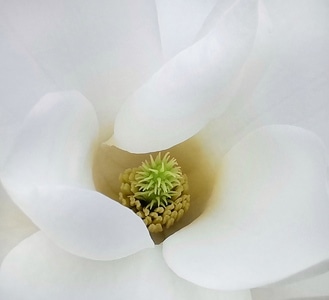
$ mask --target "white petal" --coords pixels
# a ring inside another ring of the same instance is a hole
[[[76,189],[72,186],[93,188],[91,169],[93,144],[97,136],[97,120],[94,112],[90,104],[81,94],[74,92],[51,94],[44,97],[30,113],[8,161],[2,173],[2,181],[11,198],[38,227],[46,232],[58,245],[75,254],[95,259],[112,259],[129,255],[153,244],[148,232],[142,220],[126,208],[108,198],[93,191],[81,189]],[[73,187],[60,187],[62,183]]]
[[[295,124],[302,127],[318,114],[325,110],[328,114],[329,76],[329,59],[327,54],[329,50],[329,32],[328,19],[329,7],[327,1],[318,1],[314,2],[304,1],[294,1],[290,2],[283,2],[281,9],[271,2],[267,3],[273,22],[274,35],[276,50],[275,60],[254,93],[252,107],[247,107],[246,113],[258,117],[258,123],[284,123]],[[299,22],[302,18],[304,22]]]
[[[32,110],[26,119],[21,132],[17,137],[8,160],[5,165],[1,175],[3,177],[9,177],[17,184],[28,185],[57,184],[61,183],[85,186],[93,186],[91,170],[93,144],[96,141],[98,132],[98,125],[95,113],[90,103],[79,92],[62,92],[45,95]],[[10,193],[10,186],[7,187]]]
[[[168,148],[189,138],[199,131],[214,116],[214,111],[220,112],[225,109],[230,100],[223,94],[232,80],[239,72],[253,44],[257,25],[257,6],[255,1],[242,1],[237,3],[222,17],[215,28],[202,39],[172,59],[125,103],[116,118],[114,136],[108,143],[113,144],[125,150],[138,153],[155,151]]]
[[[198,287],[177,277],[164,263],[161,253],[161,247],[142,251],[127,258],[111,262],[96,262],[70,255],[55,246],[40,233],[38,233],[24,241],[8,255],[1,268],[0,283],[2,299],[29,300],[42,300],[47,299],[51,300],[92,299],[102,300],[113,299],[119,299],[126,300],[130,299],[143,300],[157,299],[162,300],[174,299],[205,300],[251,300],[249,291],[232,293],[218,292]]]
[[[4,119],[3,112],[11,119],[15,121],[22,120],[34,105],[45,93],[55,89],[51,79],[46,76],[41,68],[37,66],[24,47],[13,36],[8,33],[12,30],[7,25],[3,24],[4,19],[0,16],[0,51],[1,63],[0,76],[1,80],[0,95],[0,113],[1,119],[0,123],[2,123]],[[0,15],[4,8],[4,5],[2,5]]]
[[[294,299],[315,300],[324,300],[328,299],[329,295],[329,272],[321,275],[314,277],[310,279],[299,281],[295,283],[287,285],[280,285],[272,287],[266,288],[262,288],[256,289],[252,291],[253,300],[290,300]]]
[[[199,219],[167,239],[164,243],[164,257],[168,264],[179,276],[205,287],[220,289],[239,289],[259,286],[278,281],[305,270],[328,259],[329,247],[328,231],[329,225],[328,213],[329,207],[327,188],[327,164],[323,144],[316,136],[299,128],[290,126],[270,126],[258,130],[250,134],[228,152],[221,163],[217,185],[210,200],[211,204]]]
[[[22,240],[37,230],[32,223],[17,207],[12,201],[5,191],[0,181],[0,263],[8,252]],[[0,171],[8,155],[15,139],[15,138],[19,131],[19,125],[6,109],[1,102],[0,109],[0,138],[1,142],[0,153]],[[3,86],[6,86],[5,82]]]
[[[274,287],[256,289],[252,291],[252,300],[291,300],[295,299],[314,300],[324,300],[328,299],[329,295],[329,273],[325,273],[325,274],[314,277],[310,279],[299,281],[293,284],[281,285]]]
[[[256,37],[252,50],[240,74],[228,95],[231,99],[231,103],[225,112],[210,122],[200,133],[197,137],[211,155],[215,157],[221,157],[238,142],[245,133],[250,131],[250,127],[246,126],[246,118],[250,121],[245,113],[243,104],[249,102],[253,103],[254,92],[259,83],[266,73],[274,58],[272,24],[266,8],[261,0],[258,7],[259,15],[259,19]],[[214,21],[209,16],[210,24]],[[253,107],[251,104],[251,111]]]
[[[192,1],[190,0],[176,0],[174,6],[171,2],[164,0],[156,0],[156,4],[159,22],[162,48],[165,58],[170,58],[177,54],[180,51],[189,46],[193,43],[204,22],[213,8],[216,4],[217,0]]]
[[[71,89],[77,89],[93,102],[96,108],[101,124],[109,125],[113,124],[114,117],[122,102],[122,98],[126,97],[148,78],[160,65],[162,59],[158,26],[155,4],[153,0],[116,0],[91,2],[87,0],[74,0],[68,2],[64,0],[52,0],[45,2],[37,0],[32,0],[25,4],[18,0],[14,0],[1,5],[0,22],[6,26],[6,32],[10,40],[18,44],[22,52],[27,52],[36,67],[41,69],[45,77],[53,82],[58,90]],[[11,77],[14,82],[16,78],[20,79],[16,87],[20,88],[20,81],[25,88],[25,82],[31,81],[28,77],[22,81],[18,73],[18,77]],[[24,95],[21,95],[20,101],[24,101]]]
[[[5,162],[9,154],[15,140],[15,138],[19,132],[20,128],[20,124],[7,112],[0,105],[0,138],[1,142],[0,153],[0,171],[2,168],[2,166]]]
[[[0,185],[0,263],[3,259],[13,247],[14,247],[21,241],[36,231],[37,231],[36,227],[33,224],[13,203],[9,196],[5,192],[1,184]]]
[[[269,124],[287,124],[296,125],[313,131],[321,137],[329,150],[329,137],[327,129],[329,125],[329,104],[328,100],[329,92],[329,41],[329,28],[328,23],[329,7],[327,1],[298,1],[264,1],[272,21],[272,33],[273,59],[272,63],[263,76],[258,79],[255,72],[244,78],[244,84],[236,96],[234,107],[226,111],[224,117],[217,120],[212,126],[213,130],[211,134],[221,141],[221,147],[226,151],[230,148],[245,135],[256,128]],[[243,87],[252,87],[250,92]],[[256,80],[256,84],[252,83]]]
[[[14,194],[15,198],[27,202],[19,204],[38,227],[42,230],[58,245],[67,251],[80,256],[98,260],[108,260],[121,258],[149,247],[154,246],[149,233],[141,218],[140,218],[129,209],[101,194],[92,190],[81,189],[65,186],[50,186],[46,187],[39,187],[28,192],[24,191],[22,195],[18,193]]]

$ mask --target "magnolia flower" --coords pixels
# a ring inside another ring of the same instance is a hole
[[[22,86],[5,85],[10,101],[4,101],[2,109],[9,112],[12,103],[20,118],[40,95],[40,100],[29,113],[17,134],[12,122],[0,132],[7,147],[2,150],[1,182],[14,203],[39,229],[9,250],[0,268],[0,295],[5,299],[186,299],[281,299],[326,295],[327,274],[310,280],[305,278],[325,272],[329,246],[327,235],[329,206],[327,191],[326,147],[310,128],[326,141],[328,78],[326,55],[328,46],[325,3],[281,3],[282,8],[276,4],[253,1],[190,3],[180,3],[173,7],[165,1],[157,1],[157,8],[151,1],[141,0],[96,4],[78,2],[29,3],[29,7],[7,2],[1,11],[6,61],[22,79]],[[191,189],[191,209],[173,231],[163,236],[163,241],[155,246],[143,221],[130,210],[107,196],[115,192],[117,183],[108,179],[117,176],[117,171],[130,161],[141,160],[138,154],[168,149],[175,154],[189,178]],[[158,32],[158,21],[165,62],[161,62]],[[34,231],[32,225],[30,230],[13,238],[16,242]],[[295,283],[289,285],[265,286],[283,281]],[[8,226],[4,223],[0,230],[3,237]],[[26,228],[27,222],[24,218],[21,227]],[[282,122],[289,125],[269,125]]]

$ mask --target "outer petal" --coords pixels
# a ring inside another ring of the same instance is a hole
[[[20,128],[18,122],[13,119],[12,117],[1,104],[0,107],[0,138],[1,142],[0,153],[0,171],[2,168],[2,166],[6,160],[10,152],[10,150],[13,145],[15,138],[19,132]]]
[[[245,114],[258,120],[253,122],[262,124],[279,123],[292,124],[310,129],[320,135],[329,146],[327,131],[321,130],[328,127],[327,118],[322,118],[323,113],[328,117],[329,107],[328,99],[329,93],[329,59],[327,54],[329,50],[329,24],[328,20],[329,8],[328,2],[319,0],[315,2],[305,1],[286,1],[275,3],[266,1],[273,22],[274,32],[274,40],[276,48],[276,56],[273,63],[255,91],[253,101],[247,104]],[[303,22],[299,22],[302,18]]]
[[[325,274],[314,277],[310,279],[299,281],[295,283],[286,285],[279,285],[272,287],[256,289],[252,291],[253,300],[290,300],[294,299],[307,300],[324,300],[328,299],[329,295],[329,273],[325,273]]]
[[[233,104],[222,117],[217,119],[208,130],[210,135],[215,136],[221,140],[220,148],[226,152],[245,135],[258,127],[271,124],[287,124],[294,125],[309,129],[319,135],[329,150],[329,137],[328,133],[329,121],[329,104],[328,100],[329,90],[329,39],[329,24],[328,20],[329,10],[328,0],[312,1],[296,0],[288,1],[264,1],[272,22],[272,35],[271,39],[273,52],[273,62],[260,79],[252,72],[243,79],[243,85],[234,97]],[[263,49],[255,58],[257,59],[264,53]],[[250,92],[247,87],[251,87]]]
[[[229,100],[224,94],[228,86],[240,70],[253,44],[257,25],[257,1],[246,1],[242,0],[237,3],[221,18],[216,27],[203,38],[171,60],[125,103],[116,118],[114,136],[109,142],[125,150],[138,153],[155,151],[168,148],[189,138],[199,131],[214,116],[214,111],[221,112],[226,108]]]
[[[10,198],[5,191],[1,183],[0,184],[0,263],[6,254],[22,240],[37,230],[29,219],[15,206]],[[9,153],[18,131],[19,131],[18,124],[12,120],[10,116],[4,111],[2,106],[0,104],[0,138],[1,142],[0,153],[0,170]]]
[[[3,258],[7,255],[10,250],[14,247],[21,241],[33,233],[37,230],[31,221],[14,205],[12,201],[5,192],[1,184],[0,185],[0,262],[2,262]]]
[[[249,292],[222,293],[198,287],[177,277],[164,263],[161,253],[161,247],[144,251],[124,259],[111,262],[96,262],[76,257],[65,252],[55,246],[40,233],[38,233],[24,241],[9,254],[2,266],[0,275],[1,299],[29,300],[50,299],[48,300],[95,299],[101,300],[110,299],[119,299],[126,300],[130,299],[143,300],[157,299],[162,300],[172,299],[239,300],[251,300]]]
[[[168,264],[179,276],[205,287],[220,289],[237,289],[254,287],[278,281],[305,270],[328,259],[329,247],[328,231],[329,225],[328,213],[329,205],[327,190],[327,172],[325,150],[320,140],[312,134],[299,128],[288,126],[272,126],[260,129],[247,136],[226,155],[220,165],[220,174],[211,199],[211,203],[203,215],[191,224],[167,239],[164,243],[164,256]]]
[[[95,192],[71,187],[60,187],[60,185],[69,185],[93,189],[91,170],[93,143],[97,137],[97,122],[95,114],[89,102],[78,93],[71,92],[48,95],[38,103],[27,119],[1,175],[1,179],[6,189],[13,200],[32,220],[38,227],[46,232],[58,245],[75,254],[95,259],[112,259],[128,255],[146,247],[151,247],[153,243],[146,228],[140,218],[122,206],[108,198]]]
[[[151,75],[160,65],[162,60],[156,10],[154,0],[101,0],[93,2],[86,0],[74,0],[70,1],[60,0],[32,0],[27,3],[16,0],[12,1],[2,1],[0,12],[0,24],[5,26],[4,33],[8,42],[17,45],[15,49],[24,66],[30,62],[39,73],[31,68],[32,78],[21,78],[19,71],[25,68],[12,62],[9,66],[13,66],[18,73],[14,77],[10,71],[9,82],[7,90],[11,91],[14,82],[16,90],[26,86],[26,82],[31,82],[32,88],[36,85],[33,78],[41,73],[39,85],[46,92],[53,91],[46,84],[49,80],[55,84],[55,90],[76,89],[80,91],[94,104],[102,125],[111,125],[123,99],[131,93]],[[20,104],[25,101],[25,93],[20,94],[16,91],[13,97],[10,92],[9,96],[16,100],[15,105]],[[35,99],[40,98],[38,93]]]
[[[214,0],[199,1],[183,0],[175,1],[175,5],[168,1],[164,0],[156,0],[156,4],[158,15],[161,39],[162,50],[166,58],[170,58],[177,54],[178,52],[191,45],[196,39],[198,33],[209,14],[218,1]]]
[[[16,39],[8,34],[11,30],[11,28],[5,24],[3,24],[3,18],[0,16],[0,53],[1,61],[0,78],[1,82],[0,89],[0,105],[1,127],[4,123],[4,120],[11,121],[21,121],[37,101],[41,97],[46,93],[55,89],[55,87],[51,79],[46,76],[43,71],[31,58],[29,54]],[[3,9],[4,0],[0,5],[0,15]],[[1,149],[5,143],[1,141]]]

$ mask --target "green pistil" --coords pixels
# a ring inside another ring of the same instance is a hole
[[[182,174],[181,169],[174,158],[170,158],[168,152],[161,160],[161,153],[159,153],[154,160],[150,154],[150,161],[146,161],[139,167],[135,177],[136,181],[136,186],[139,192],[135,193],[135,197],[140,200],[148,202],[147,208],[157,207],[161,206],[165,207],[175,193],[175,188],[179,186],[183,175]]]
[[[163,230],[163,227],[168,228],[176,221],[178,221],[189,207],[190,201],[190,197],[188,190],[187,176],[183,174],[176,160],[166,153],[162,159],[160,152],[155,159],[150,155],[150,160],[145,161],[137,168],[127,169],[120,175],[121,187],[121,191],[119,197],[122,204],[134,210],[136,214],[140,216],[151,232],[159,232]]]

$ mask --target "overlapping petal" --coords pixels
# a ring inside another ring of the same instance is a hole
[[[28,115],[23,125],[21,132],[16,138],[14,145],[3,169],[2,178],[6,177],[14,179],[15,184],[22,185],[63,184],[63,183],[89,187],[93,185],[91,171],[92,151],[98,135],[98,125],[97,118],[90,103],[78,92],[62,92],[60,93],[54,93],[44,96]]]
[[[151,247],[153,243],[146,228],[141,219],[126,208],[108,198],[89,189],[93,189],[92,174],[92,164],[94,144],[97,140],[98,128],[97,118],[90,103],[80,94],[76,92],[63,92],[46,95],[31,112],[27,118],[1,174],[1,179],[7,191],[13,200],[35,224],[60,246],[77,255],[95,259],[114,259],[134,253],[144,248]]]
[[[215,113],[222,112],[227,107],[229,99],[225,93],[235,77],[241,69],[252,47],[257,29],[257,1],[245,1],[241,0],[234,4],[209,33],[192,46],[181,52],[161,68],[150,80],[128,99],[119,112],[115,122],[114,135],[108,143],[112,143],[125,150],[138,153],[155,151],[168,148],[191,137],[206,125]]]
[[[46,76],[41,68],[33,60],[28,53],[22,46],[20,41],[15,38],[15,36],[8,34],[12,30],[9,25],[4,23],[4,19],[0,16],[0,48],[1,66],[0,77],[1,81],[0,92],[0,115],[1,117],[0,126],[8,122],[20,122],[30,110],[37,101],[46,93],[55,89],[55,87],[51,79]],[[0,11],[3,12],[3,3],[2,1]],[[3,141],[2,146],[7,145]]]
[[[0,295],[2,299],[29,300],[50,299],[48,300],[95,299],[101,300],[110,299],[125,299],[148,300],[155,299],[164,300],[171,299],[240,300],[251,300],[250,291],[228,292],[219,292],[198,287],[178,277],[168,268],[163,260],[161,252],[161,246],[135,254],[127,258],[109,262],[97,262],[70,255],[53,244],[40,232],[22,242],[8,255],[1,268],[0,275]]]
[[[21,102],[34,100],[29,98],[34,91],[34,99],[39,99],[45,92],[76,89],[85,95],[95,106],[101,125],[107,125],[107,134],[117,112],[123,100],[148,78],[156,70],[160,67],[162,60],[159,32],[155,5],[153,0],[115,0],[110,1],[102,0],[95,2],[80,0],[67,1],[63,0],[52,0],[46,1],[35,0],[24,3],[14,0],[0,3],[0,23],[4,28],[4,43],[9,43],[9,49],[14,50],[15,55],[7,50],[4,54],[10,59],[9,63],[10,69],[5,62],[6,71],[3,79],[7,85],[4,89],[6,100],[8,96],[17,104],[27,106]],[[26,90],[28,99],[24,99]],[[14,106],[11,112],[15,112]],[[16,58],[16,62],[11,57]]]
[[[318,134],[329,147],[328,125],[329,104],[328,100],[329,88],[329,59],[327,54],[329,50],[329,25],[328,21],[329,7],[327,1],[270,1],[264,0],[272,25],[271,45],[272,51],[272,62],[255,84],[253,83],[257,73],[251,73],[243,79],[243,85],[238,91],[233,100],[235,104],[230,107],[221,118],[217,118],[209,129],[209,135],[217,136],[221,141],[220,149],[225,152],[241,139],[241,137],[261,126],[272,124],[287,124],[299,126],[310,130]],[[255,64],[264,52],[263,48],[255,57]]]
[[[205,287],[220,289],[236,289],[256,287],[278,281],[305,270],[328,259],[329,247],[328,233],[329,223],[328,215],[329,205],[327,187],[327,163],[324,146],[318,138],[309,132],[299,128],[290,126],[270,126],[257,130],[246,137],[230,150],[220,163],[220,174],[208,207],[201,217],[169,238],[164,243],[164,257],[170,268],[183,278]]]
[[[13,203],[10,198],[6,193],[0,183],[0,264],[4,257],[8,254],[10,250],[14,247],[21,241],[36,231],[38,230],[33,224]]]
[[[26,210],[31,219],[53,240],[60,246],[67,251],[76,255],[98,260],[108,260],[121,258],[137,252],[145,248],[153,247],[153,243],[142,220],[138,217],[129,209],[101,194],[92,190],[82,189],[66,186],[58,186],[52,186],[38,187],[29,193],[24,193],[23,197],[28,198],[32,204],[26,208]]]
[[[156,0],[157,13],[159,22],[161,41],[162,50],[166,59],[172,58],[175,55],[189,46],[196,41],[197,36],[205,21],[218,1],[216,0],[199,1],[183,0],[175,1],[175,5],[165,0]]]
[[[328,19],[329,7],[328,2],[324,1],[311,2],[307,1],[299,1],[283,2],[278,5],[268,1],[268,5],[273,25],[273,35],[275,50],[275,58],[273,63],[255,91],[253,100],[248,103],[240,103],[246,108],[243,113],[246,119],[252,116],[257,119],[257,123],[269,124],[278,123],[292,124],[310,129],[320,135],[328,145],[327,134],[320,128],[327,128],[327,123],[319,118],[324,111],[328,114],[329,72],[329,60],[327,54],[329,50],[329,26]]]

